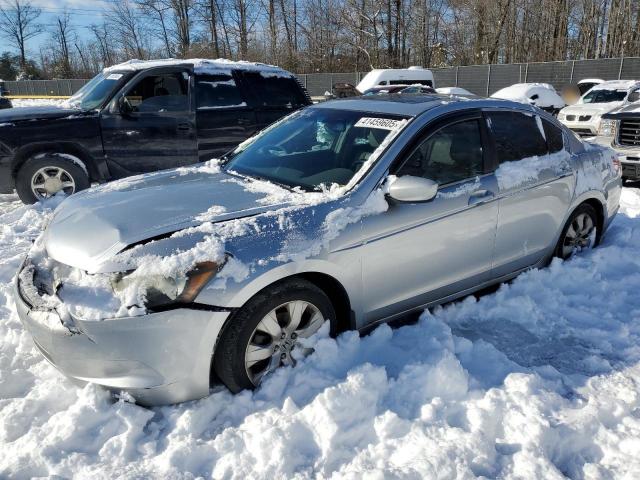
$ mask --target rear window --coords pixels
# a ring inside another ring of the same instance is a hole
[[[197,92],[197,109],[203,109],[246,106],[246,104],[232,76],[228,74],[217,74],[213,75],[200,75],[196,78]]]
[[[299,85],[294,78],[264,74],[259,72],[243,72],[242,75],[249,92],[251,92],[259,106],[272,107],[284,107],[288,108],[306,105],[306,99]]]
[[[562,130],[550,122],[546,120],[542,119],[543,127],[548,146],[549,152],[551,153],[555,153],[562,150],[564,146]]]
[[[499,163],[518,160],[529,157],[545,155],[547,152],[547,145],[534,116],[516,112],[489,112],[488,117],[491,131],[495,140],[497,155]]]

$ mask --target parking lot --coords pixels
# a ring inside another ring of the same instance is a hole
[[[78,389],[39,354],[17,317],[11,293],[13,277],[29,247],[46,222],[57,199],[43,205],[23,206],[14,194],[0,196],[0,412],[0,471],[9,477],[70,476],[101,478],[289,477],[418,478],[526,477],[531,478],[637,478],[640,474],[640,296],[640,188],[624,188],[619,212],[600,247],[568,261],[555,260],[548,268],[529,271],[492,293],[466,299],[422,314],[417,323],[395,328],[381,326],[365,337],[350,331],[332,340],[325,328],[312,340],[316,351],[293,368],[281,368],[267,378],[258,389],[235,395],[218,388],[207,398],[174,406],[145,409],[122,398],[117,402],[94,384]]]

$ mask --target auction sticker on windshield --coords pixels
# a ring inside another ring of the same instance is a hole
[[[388,130],[395,130],[402,121],[403,120],[398,120],[383,118],[363,117],[354,124],[354,127],[373,128],[383,129]]]

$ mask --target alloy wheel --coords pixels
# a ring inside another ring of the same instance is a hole
[[[75,192],[76,185],[72,175],[63,168],[56,166],[49,166],[38,169],[33,175],[31,181],[31,189],[36,198],[40,200],[50,198],[60,191],[69,195]]]
[[[562,254],[563,258],[568,258],[575,253],[587,248],[591,248],[595,245],[596,237],[596,229],[594,221],[588,213],[581,213],[574,218],[566,232],[563,240],[562,249]]]
[[[299,343],[299,338],[307,338],[317,332],[326,319],[315,305],[301,300],[295,300],[281,305],[272,310],[258,323],[251,336],[245,354],[245,367],[247,375],[253,384],[257,386],[264,375],[283,365],[295,366],[296,361],[292,354],[292,350],[296,349],[303,355],[309,355],[313,350],[305,347]]]

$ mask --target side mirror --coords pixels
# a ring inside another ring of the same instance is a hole
[[[432,200],[436,195],[438,191],[438,184],[432,180],[421,177],[406,175],[397,178],[389,187],[388,195],[393,199],[402,202],[426,202]]]
[[[117,103],[118,107],[118,111],[122,116],[126,116],[130,115],[133,111],[131,105],[128,101],[125,96],[123,96],[119,98]]]
[[[640,101],[640,90],[636,90],[636,91],[631,92],[628,97],[628,102],[631,102],[629,103]]]

